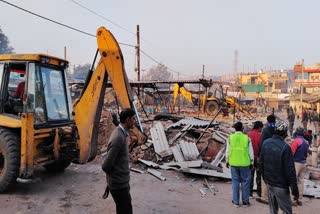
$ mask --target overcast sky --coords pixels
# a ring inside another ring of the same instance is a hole
[[[104,0],[6,0],[9,2],[41,15],[91,34],[95,34],[98,27],[104,26],[110,30],[119,42],[136,45],[136,26],[140,24],[141,38],[141,49],[154,59],[164,64],[172,70],[179,72],[181,77],[201,74],[203,63],[205,66],[205,75],[215,75],[234,72],[234,52],[238,49],[238,71],[251,72],[255,69],[291,69],[298,60],[304,59],[306,65],[313,65],[320,62],[320,30],[319,25],[320,15],[319,11],[320,5],[320,0],[203,0]],[[64,46],[66,46],[68,59],[72,64],[92,63],[97,46],[95,38],[60,26],[34,16],[8,5],[0,1],[0,26],[17,53],[30,53],[40,52],[63,57]],[[135,48],[121,45],[125,60],[126,69],[129,77],[133,79],[136,75],[134,71],[135,63]],[[142,54],[141,59],[141,70],[147,69],[157,64]],[[74,3],[79,3],[105,18],[104,19]]]

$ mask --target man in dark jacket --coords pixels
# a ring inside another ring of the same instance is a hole
[[[293,135],[293,130],[295,118],[295,115],[291,106],[288,113],[288,117],[287,117],[289,124],[289,131],[291,138]]]
[[[298,200],[299,194],[295,169],[293,157],[291,149],[289,145],[283,141],[287,135],[288,126],[285,122],[281,121],[275,124],[274,135],[269,139],[265,140],[261,147],[260,158],[260,164],[262,175],[264,180],[267,185],[268,193],[269,204],[270,214],[278,213],[279,206],[283,212],[287,214],[291,214],[292,210],[289,187],[290,187],[295,200]]]
[[[132,129],[135,122],[135,114],[133,110],[129,109],[124,109],[120,114],[120,123],[118,127],[113,131],[110,137],[108,146],[107,151],[107,155],[102,166],[103,171],[106,173],[107,179],[107,188],[103,198],[107,198],[109,190],[115,202],[116,206],[116,210],[117,214],[132,214],[132,208],[130,190],[129,182],[130,178],[128,143],[127,144],[128,131],[131,127]]]
[[[261,140],[259,146],[259,150],[258,155],[260,155],[260,151],[263,143],[265,140],[270,138],[273,136],[276,119],[275,115],[271,114],[272,115],[267,116],[267,127],[265,127],[262,131],[261,136]],[[262,202],[260,203],[268,204],[268,196],[267,187],[263,180],[262,179],[261,186],[261,195],[258,195],[257,199],[257,202]],[[257,174],[257,179],[261,180],[261,170],[259,167],[259,174]],[[260,166],[259,161],[258,159],[258,167]]]
[[[296,130],[294,135],[295,137],[291,144],[291,148],[294,160],[295,167],[298,185],[298,187],[300,194],[299,200],[297,200],[297,205],[302,205],[302,201],[304,186],[304,178],[307,168],[306,161],[308,153],[309,143],[304,137],[305,133],[305,131],[302,127],[298,127]]]

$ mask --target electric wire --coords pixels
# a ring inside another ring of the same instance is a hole
[[[106,18],[100,14],[83,5],[74,0],[68,0],[70,1],[84,9],[85,9],[96,15],[101,18],[119,28],[135,36],[136,36],[136,34],[132,32],[118,24],[111,20]]]
[[[43,16],[21,7],[11,3],[4,0],[0,0],[0,1],[18,9],[30,14],[46,20],[48,21],[67,28],[78,32],[92,37],[96,37],[96,36],[92,34],[68,25],[62,23],[49,18]],[[142,50],[140,48],[141,53],[142,53],[148,58],[154,62],[160,65],[165,66],[164,64],[158,61]],[[137,48],[137,46],[136,45],[126,44],[128,43],[117,42],[120,44],[126,46]],[[184,76],[190,76],[188,75],[183,74],[180,72],[176,71],[166,66],[168,70],[169,70],[175,73],[180,74]],[[87,9],[99,16],[101,16],[100,15],[81,5],[75,1],[73,0],[69,0],[71,1],[78,5]],[[101,17],[113,24],[127,31],[126,29],[119,25],[111,21],[106,19],[107,18]]]
[[[8,2],[4,0],[0,0],[0,1],[18,9],[33,15],[46,20],[59,25],[70,29],[78,32],[92,37],[96,37],[96,36],[90,33],[78,29],[62,23],[49,18],[43,16],[28,10],[13,4]],[[137,47],[134,45],[126,44],[126,43],[119,42],[119,44],[131,47]]]

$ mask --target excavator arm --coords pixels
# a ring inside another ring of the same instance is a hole
[[[78,162],[80,163],[84,163],[93,159],[97,153],[97,143],[99,123],[102,110],[106,86],[109,78],[121,108],[130,108],[134,109],[132,93],[124,67],[123,55],[118,43],[110,31],[101,26],[97,31],[97,38],[98,50],[100,55],[100,59],[96,69],[92,74],[87,85],[83,90],[82,94],[78,101],[74,105],[74,118],[78,131],[78,136],[77,143],[80,152]],[[138,141],[145,141],[145,136],[135,127],[133,131],[137,135]]]
[[[179,94],[180,94],[184,97],[185,97],[188,102],[192,104],[193,103],[192,94],[191,92],[190,92],[181,85],[180,86],[177,82],[174,86],[173,99],[174,104],[175,106],[176,100]]]

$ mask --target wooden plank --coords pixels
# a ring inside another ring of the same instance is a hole
[[[221,162],[225,156],[226,148],[227,147],[223,147],[218,153],[215,158],[211,163],[211,165],[216,166],[218,166]]]
[[[210,185],[209,186],[208,182],[206,178],[204,178],[206,186],[207,186],[213,195],[216,195],[215,190],[214,192],[214,188],[213,190]]]

